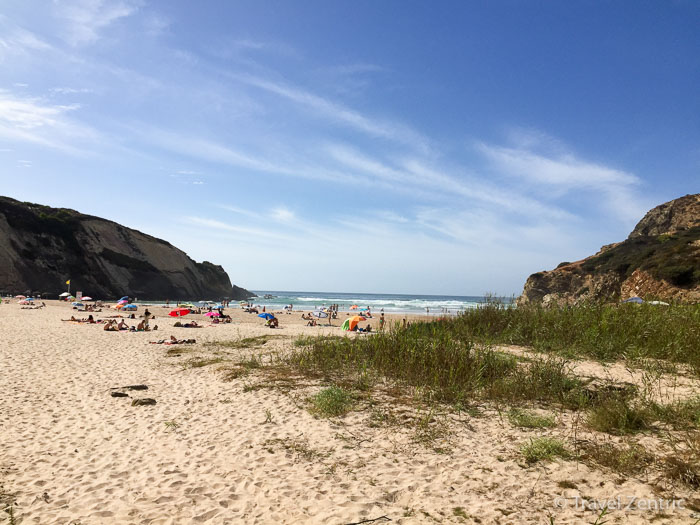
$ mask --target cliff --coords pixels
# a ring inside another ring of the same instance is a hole
[[[92,297],[106,299],[127,295],[141,299],[212,299],[243,299],[255,295],[242,288],[232,285],[228,276],[222,267],[208,262],[197,263],[180,250],[167,242],[101,218],[82,214],[73,210],[20,202],[6,197],[0,197],[0,292],[13,293],[33,292],[56,296],[66,289],[65,281],[71,279],[71,290],[81,290]]]
[[[535,273],[529,277],[518,300],[519,305],[533,303],[567,305],[591,302],[613,302],[636,296],[649,299],[683,302],[700,302],[700,194],[685,196],[658,206],[648,212],[624,241],[602,247],[598,253],[580,261],[562,263],[554,270]]]

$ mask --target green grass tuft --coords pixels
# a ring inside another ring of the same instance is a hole
[[[569,453],[564,445],[562,441],[548,437],[540,437],[542,438],[532,439],[526,444],[521,447],[521,452],[528,463],[535,463],[541,461],[549,461],[557,457],[565,458],[569,457]]]
[[[354,398],[350,392],[340,387],[334,386],[323,389],[314,396],[310,398],[313,413],[321,417],[338,417],[346,414],[352,407],[354,403]]]
[[[542,416],[535,413],[514,408],[509,411],[508,416],[509,421],[515,426],[526,428],[550,428],[556,426],[554,417],[550,415],[546,416]]]

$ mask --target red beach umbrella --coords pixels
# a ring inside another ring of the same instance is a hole
[[[179,308],[171,311],[168,315],[172,317],[181,317],[189,314],[190,312],[191,311],[187,308]]]

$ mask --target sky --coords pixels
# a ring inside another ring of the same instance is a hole
[[[518,295],[529,274],[592,255],[603,245],[624,239],[649,208],[700,189],[700,3],[693,1],[524,1],[306,0],[302,2],[246,0],[3,0],[0,4],[0,195],[104,217],[171,242],[196,260],[222,264],[233,282],[248,289],[467,295]]]

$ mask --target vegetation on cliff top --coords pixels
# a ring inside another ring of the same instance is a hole
[[[610,272],[621,274],[625,278],[630,276],[635,270],[640,269],[648,272],[657,279],[662,279],[676,286],[683,287],[694,287],[700,285],[700,248],[697,244],[700,239],[700,227],[694,227],[671,234],[666,234],[655,236],[639,236],[628,239],[596,256],[587,259],[581,266],[582,271],[595,274]]]

